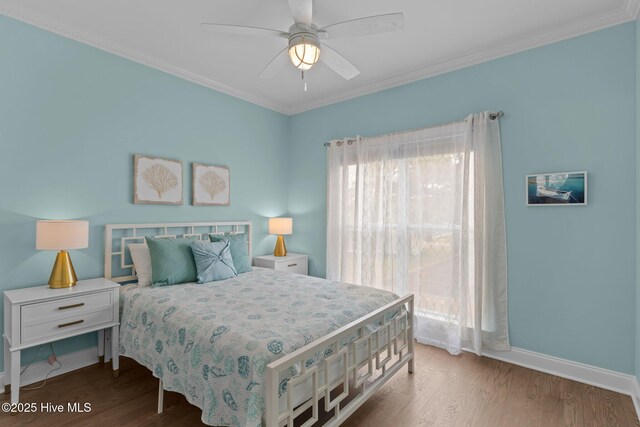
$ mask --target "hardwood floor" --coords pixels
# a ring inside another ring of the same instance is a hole
[[[343,426],[507,426],[579,426],[640,426],[630,397],[502,362],[469,354],[454,357],[442,350],[416,344],[416,372],[411,376],[403,369],[346,421]],[[128,358],[121,358],[120,377],[114,380],[108,366],[96,365],[54,378],[41,390],[21,391],[21,402],[47,402],[66,405],[70,402],[91,403],[91,412],[80,414],[58,413],[43,415],[42,412],[10,416],[0,412],[0,425],[23,426],[200,426],[200,409],[190,405],[180,394],[165,392],[165,412],[160,415],[156,414],[157,381],[148,370]],[[6,395],[0,399],[3,403],[9,401]]]

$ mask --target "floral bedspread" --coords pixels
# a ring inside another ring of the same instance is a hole
[[[164,382],[164,389],[181,393],[193,404],[202,409],[202,421],[208,425],[261,426],[265,404],[264,372],[268,364],[398,298],[394,293],[366,287],[332,282],[317,278],[265,269],[256,268],[233,279],[203,284],[186,284],[154,288],[133,285],[123,286],[121,293],[121,315],[120,354],[132,358],[149,369]]]

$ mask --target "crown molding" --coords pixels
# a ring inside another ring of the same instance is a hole
[[[528,50],[575,37],[636,19],[637,14],[640,7],[640,0],[628,0],[623,8],[578,21],[570,25],[550,31],[533,33],[526,35],[520,39],[495,46],[488,46],[484,48],[460,57],[453,57],[417,70],[403,74],[348,91],[299,106],[288,111],[289,116],[303,112],[403,85],[482,63]]]
[[[162,61],[148,55],[108,41],[56,21],[23,7],[0,0],[0,14],[34,26],[46,31],[53,33],[130,60],[137,63],[156,69],[191,82],[266,108],[284,114],[288,114],[288,109],[281,105],[236,89],[200,75]]]
[[[640,0],[626,0],[621,8],[578,21],[572,24],[550,31],[542,31],[526,34],[518,39],[498,45],[487,46],[483,49],[478,49],[463,56],[451,57],[410,72],[405,73],[331,96],[325,97],[313,102],[291,106],[284,105],[236,89],[216,81],[162,61],[148,55],[108,41],[58,22],[11,2],[0,0],[0,14],[7,16],[42,29],[159,70],[194,83],[272,110],[287,115],[292,115],[410,83],[496,59],[538,47],[550,44],[637,19],[640,12]]]

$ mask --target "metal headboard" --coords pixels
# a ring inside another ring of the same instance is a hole
[[[128,243],[143,243],[145,236],[160,238],[190,237],[200,239],[208,239],[208,234],[239,233],[247,233],[249,259],[252,255],[252,242],[251,233],[252,223],[248,221],[233,221],[229,222],[210,222],[176,223],[126,224],[106,224],[105,229],[105,277],[116,282],[124,282],[136,280],[137,276],[128,249]]]

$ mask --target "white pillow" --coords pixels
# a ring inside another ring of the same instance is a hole
[[[138,244],[129,244],[128,246],[135,269],[138,280],[138,284],[141,286],[151,286],[152,274],[152,270],[149,249],[145,243]]]

